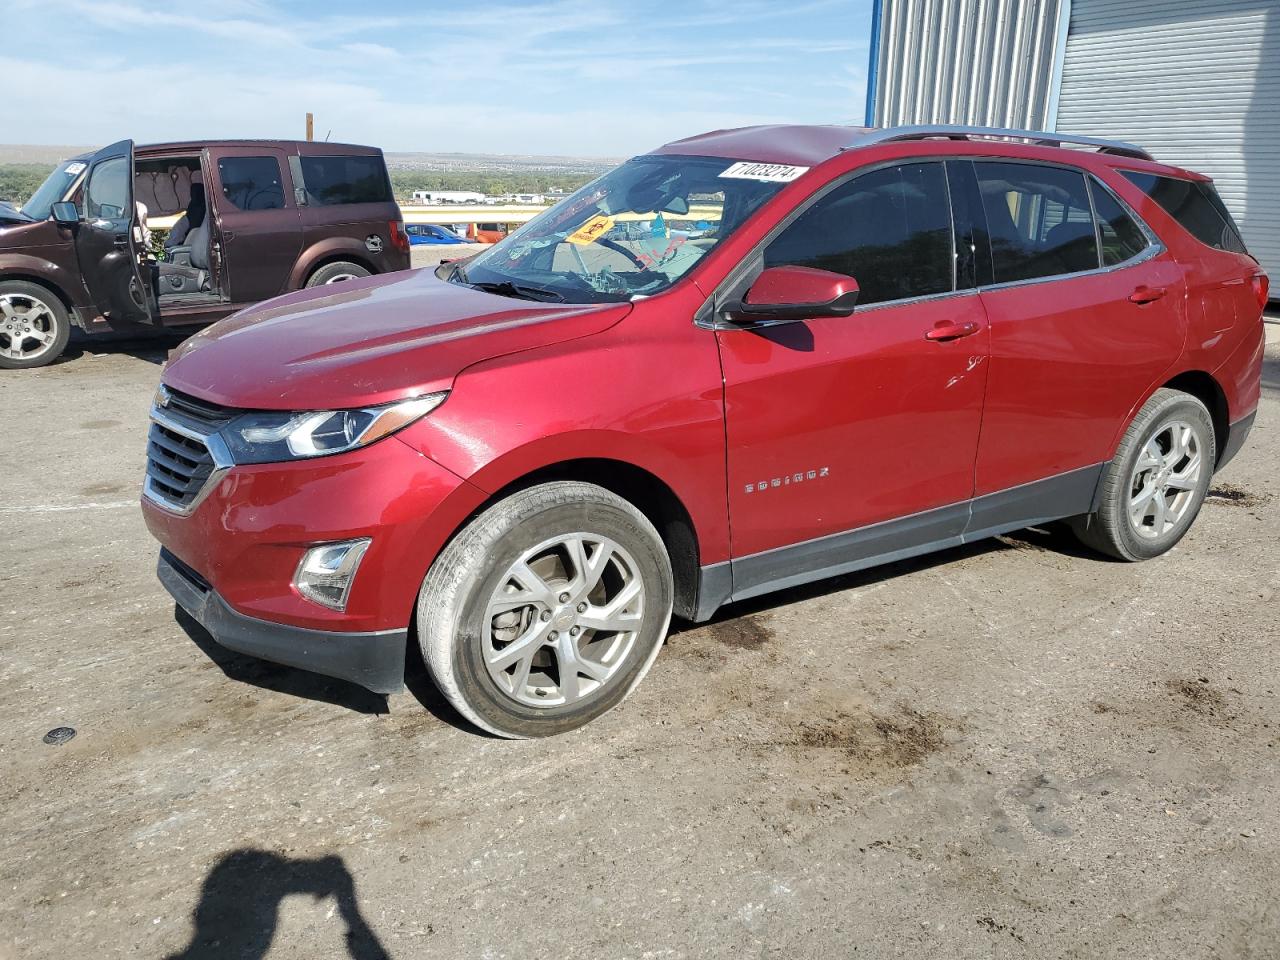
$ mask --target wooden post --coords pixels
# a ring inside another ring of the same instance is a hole
[[[306,141],[313,141],[314,137],[314,122],[313,113],[307,111],[306,116]]]

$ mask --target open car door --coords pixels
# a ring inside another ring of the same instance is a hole
[[[75,247],[82,276],[97,311],[113,321],[158,322],[158,312],[153,309],[148,285],[144,285],[133,230],[137,219],[133,193],[133,140],[125,140],[103,148],[91,158],[80,201],[80,220],[76,228]]]

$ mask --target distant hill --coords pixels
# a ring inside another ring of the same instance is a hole
[[[546,173],[594,175],[616,166],[623,158],[593,158],[554,156],[417,152],[387,152],[386,157],[390,170],[442,172],[484,172],[493,174],[514,173]],[[0,144],[0,165],[15,164],[53,164],[60,160],[92,150],[93,146],[23,145]]]
[[[414,152],[388,152],[386,156],[395,195],[403,199],[420,189],[451,190],[473,190],[489,194],[570,192],[621,162],[621,158],[592,158],[556,156]],[[0,145],[0,198],[22,204],[40,184],[59,160],[91,151],[93,147],[45,145]]]

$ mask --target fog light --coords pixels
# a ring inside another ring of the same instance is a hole
[[[344,610],[356,571],[371,541],[368,537],[348,541],[318,545],[308,550],[299,565],[293,583],[303,596],[328,608],[340,611]]]

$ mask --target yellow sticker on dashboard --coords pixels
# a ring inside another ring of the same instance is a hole
[[[588,245],[596,241],[610,230],[614,224],[613,218],[601,214],[593,217],[572,233],[567,236],[568,242],[580,245]]]

